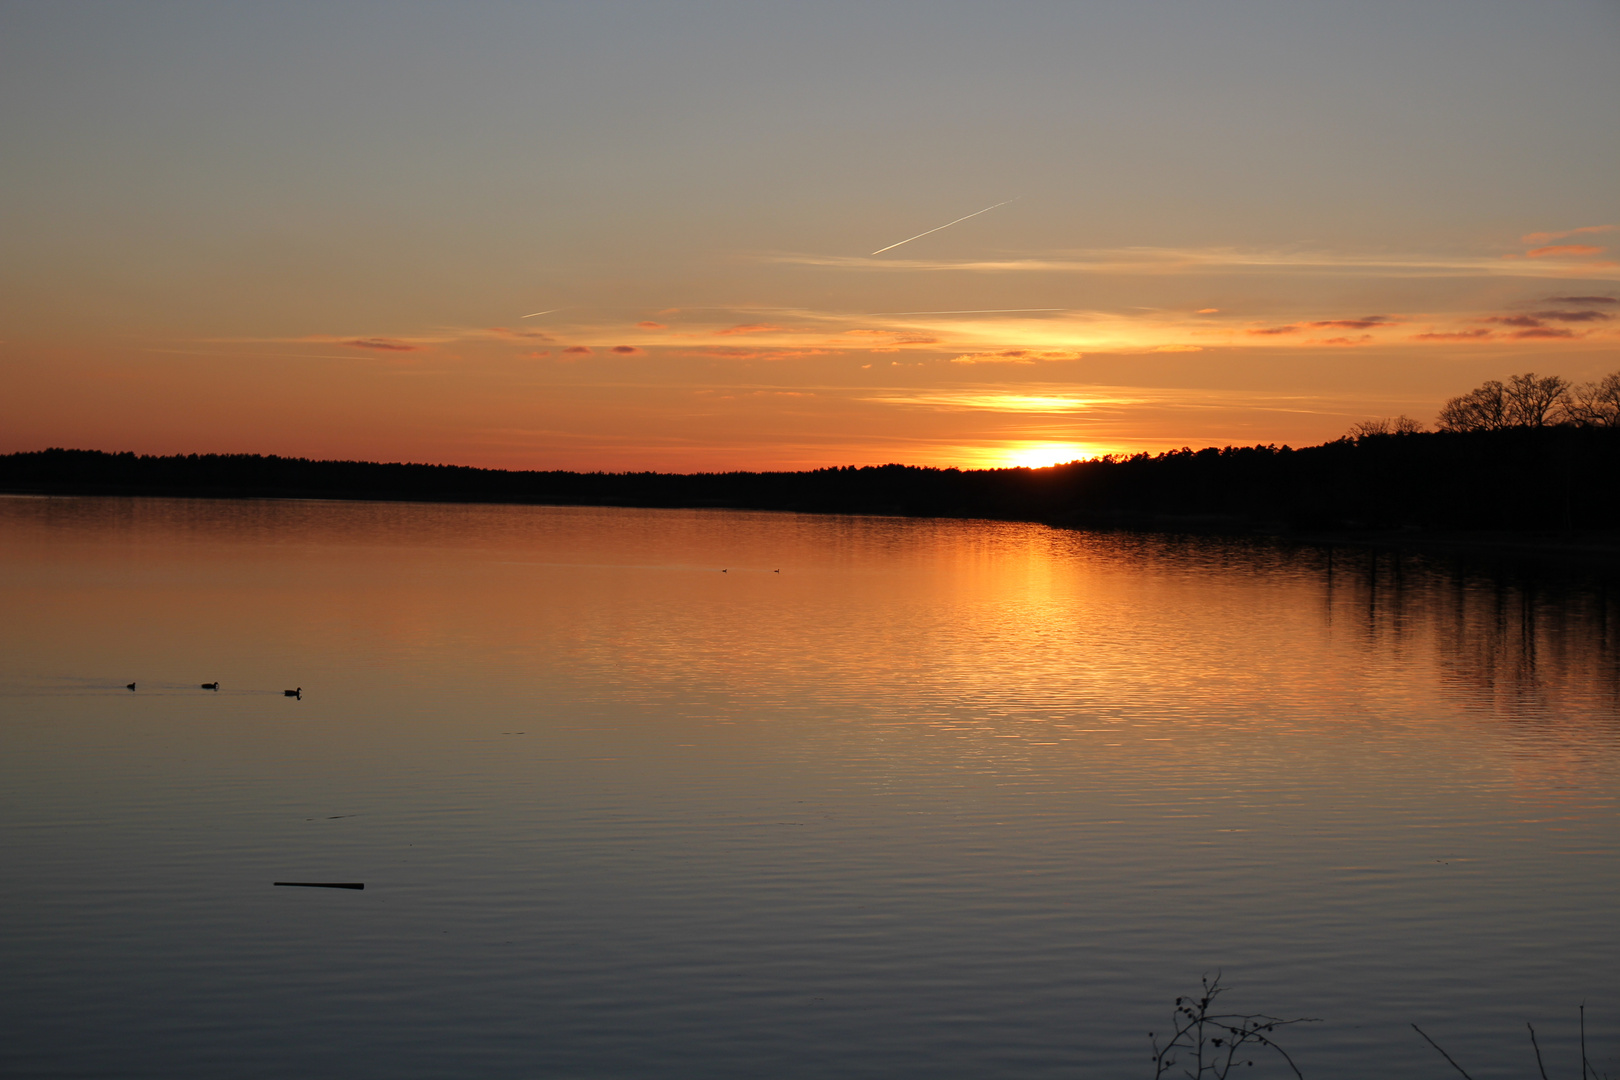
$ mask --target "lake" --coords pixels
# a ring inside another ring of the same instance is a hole
[[[1019,523],[731,512],[377,503],[0,497],[0,1073],[16,1077],[1152,1077],[1148,1031],[1164,1033],[1174,1000],[1219,971],[1231,1010],[1322,1019],[1277,1034],[1307,1078],[1438,1077],[1450,1069],[1409,1026],[1417,1022],[1477,1078],[1537,1075],[1524,1023],[1533,1021],[1552,1075],[1578,1076],[1577,1007],[1584,1001],[1593,1064],[1620,1070],[1620,590],[1600,574],[1257,541],[1070,531]],[[274,887],[276,881],[365,882],[364,891]],[[1254,1077],[1292,1074],[1260,1056]]]

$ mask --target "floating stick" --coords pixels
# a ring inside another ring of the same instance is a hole
[[[342,889],[361,890],[365,888],[364,883],[307,882],[287,882],[279,881],[272,884],[276,886],[332,888]]]

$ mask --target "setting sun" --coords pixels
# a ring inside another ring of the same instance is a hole
[[[1002,461],[1009,467],[1042,468],[1097,456],[1095,451],[1076,443],[1042,443],[1025,444],[1007,449],[1002,456]]]

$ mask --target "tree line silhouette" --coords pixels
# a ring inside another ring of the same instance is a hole
[[[1034,520],[1069,526],[1292,532],[1397,531],[1495,531],[1544,534],[1620,530],[1620,372],[1582,387],[1531,373],[1488,383],[1444,405],[1437,432],[1405,417],[1361,422],[1343,438],[1306,448],[1270,445],[1114,455],[1045,468],[966,470],[890,465],[800,471],[674,474],[496,470],[454,466],[205,454],[153,456],[55,448],[0,456],[0,489],[12,493],[376,499],[656,507],[695,507]]]

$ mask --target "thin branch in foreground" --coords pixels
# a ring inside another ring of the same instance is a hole
[[[1539,1071],[1543,1080],[1548,1080],[1533,1027],[1528,1021],[1527,1026],[1535,1053]]]
[[[1411,1026],[1432,1046],[1467,1080],[1474,1080],[1454,1059],[1419,1027],[1414,1022]]]

